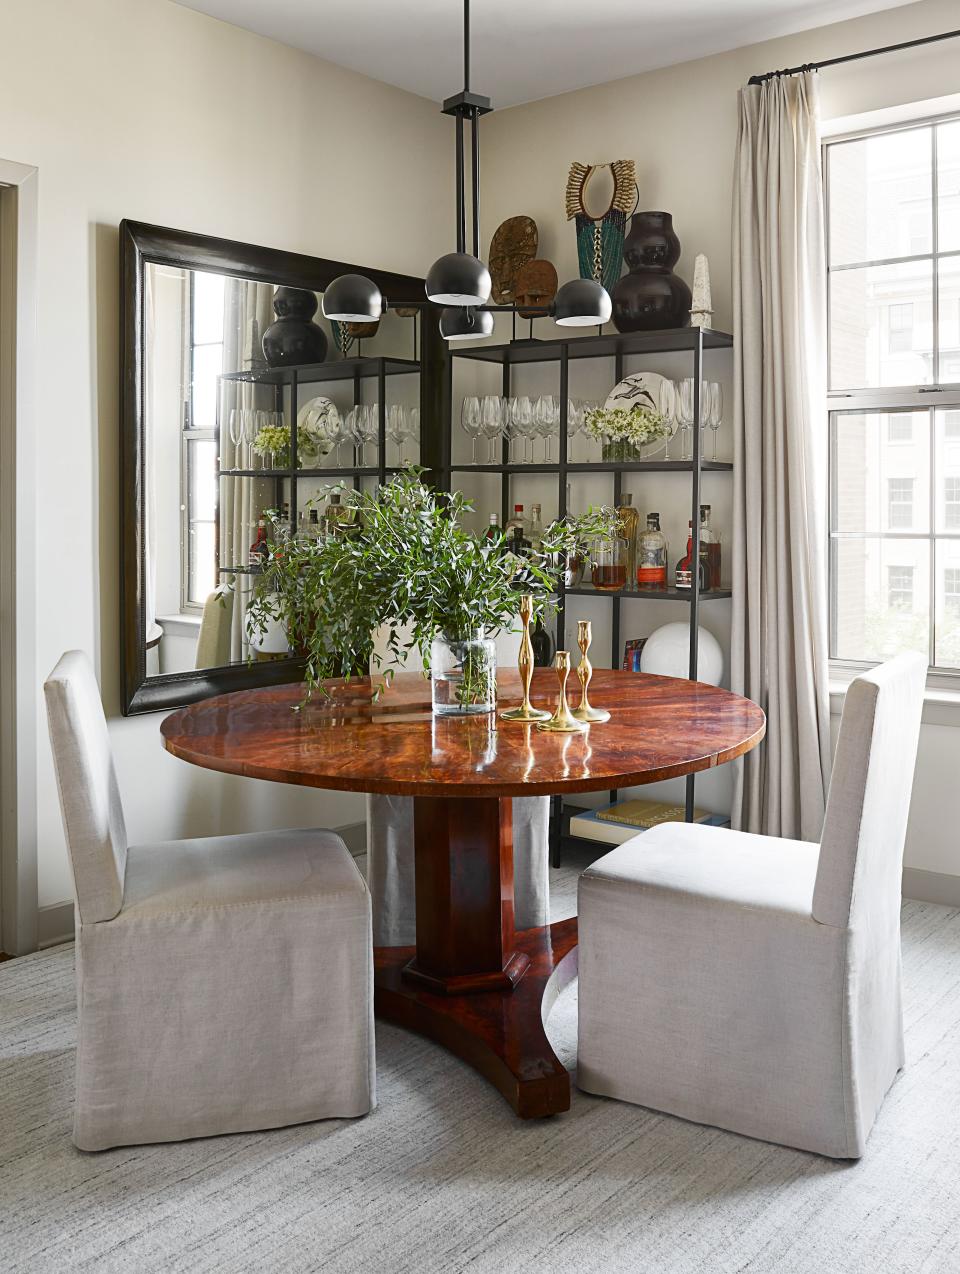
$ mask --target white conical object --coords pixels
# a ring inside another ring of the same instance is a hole
[[[698,253],[695,261],[692,295],[691,326],[706,327],[711,327],[712,309],[708,261],[705,254]]]

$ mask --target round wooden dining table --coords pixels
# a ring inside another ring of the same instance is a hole
[[[293,684],[234,693],[192,704],[166,717],[161,728],[166,749],[186,761],[212,770],[317,788],[406,795],[414,799],[416,947],[375,949],[375,1003],[377,1016],[434,1039],[474,1067],[498,1088],[522,1118],[547,1116],[570,1108],[570,1076],[552,1051],[542,1022],[557,994],[576,973],[577,919],[521,931],[514,928],[512,797],[590,792],[639,785],[705,770],[736,758],[758,745],[765,732],[765,717],[757,704],[700,682],[596,669],[590,688],[591,703],[612,713],[609,720],[576,734],[547,733],[528,723],[502,721],[498,715],[439,717],[431,712],[430,683],[419,673],[398,673],[387,686],[380,677],[330,681],[306,703],[303,686]],[[533,674],[533,705],[553,710],[559,697],[556,672],[544,669]],[[521,683],[516,671],[498,672],[499,708],[521,702]]]

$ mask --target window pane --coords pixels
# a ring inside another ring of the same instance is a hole
[[[960,410],[942,409],[935,412],[936,446],[937,450],[935,474],[936,478],[936,531],[960,532]]]
[[[857,660],[883,660],[903,650],[916,650],[927,655],[929,642],[929,540],[891,540],[865,538],[834,540],[835,634],[835,657]]]
[[[830,273],[830,385],[835,390],[930,383],[932,379],[932,262],[928,259],[911,263],[835,271]]]
[[[219,343],[223,342],[224,312],[224,293],[225,277],[198,271],[194,273],[193,312],[193,344]]]
[[[215,539],[213,523],[199,522],[190,524],[189,533],[189,577],[188,600],[193,603],[202,604],[216,585]]]
[[[935,622],[936,662],[938,666],[954,668],[960,667],[960,541],[939,541],[936,550],[936,581],[937,593]]]
[[[863,262],[932,252],[932,219],[931,132],[928,128],[881,134],[829,147],[829,248],[831,265]]]
[[[929,415],[924,412],[878,412],[874,413],[835,413],[832,418],[833,444],[832,468],[833,490],[833,529],[844,532],[878,532],[890,530],[925,532],[929,529]]]
[[[960,383],[960,256],[939,260],[939,328],[940,358],[939,381],[945,384]]]
[[[938,126],[937,146],[938,150],[939,251],[951,251],[960,250],[960,120]]]
[[[216,446],[214,440],[188,440],[188,468],[190,501],[189,515],[192,520],[198,519],[208,521],[214,519],[217,500]]]
[[[222,372],[223,347],[219,345],[205,345],[194,348],[193,383],[192,391],[193,399],[192,427],[199,429],[213,429],[216,425],[216,408],[217,378]]]

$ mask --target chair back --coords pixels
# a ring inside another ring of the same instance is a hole
[[[899,924],[903,849],[915,767],[927,664],[921,654],[906,653],[856,678],[847,689],[837,745],[823,831],[813,902],[813,916],[817,921],[838,927]]]
[[[209,594],[204,604],[196,649],[195,669],[218,668],[231,663],[231,642],[234,601],[233,591],[222,591],[218,589]]]
[[[122,906],[127,847],[126,829],[104,711],[93,669],[85,653],[70,650],[62,657],[44,685],[49,730],[75,892],[81,923],[105,922],[116,916]]]

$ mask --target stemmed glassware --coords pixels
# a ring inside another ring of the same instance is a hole
[[[480,430],[481,434],[488,443],[488,452],[486,464],[495,464],[497,459],[496,454],[496,439],[501,436],[503,429],[503,420],[502,399],[495,395],[485,395],[482,400],[481,409],[481,421]]]
[[[670,432],[666,438],[664,449],[664,460],[669,459],[669,447],[676,433],[678,421],[677,386],[672,380],[665,379],[661,382],[658,400],[658,409],[665,422],[670,428]]]
[[[512,400],[511,414],[515,430],[522,442],[522,448],[523,454],[519,463],[531,463],[533,456],[534,415],[533,405],[529,396],[521,395]]]
[[[717,435],[722,423],[723,405],[722,385],[718,382],[709,382],[710,393],[709,398],[709,413],[707,422],[713,434],[712,459],[717,461]]]
[[[479,464],[477,452],[477,443],[481,433],[482,425],[480,401],[477,396],[467,396],[462,400],[460,421],[461,426],[472,442],[471,464]]]
[[[681,460],[692,459],[692,432],[695,421],[694,382],[693,378],[684,378],[679,383],[678,417],[681,429]],[[687,440],[688,434],[691,445],[689,451]]]
[[[229,418],[229,436],[234,449],[233,462],[232,468],[245,469],[244,458],[245,430],[244,410],[239,408],[230,409]]]
[[[538,397],[534,410],[534,435],[544,438],[544,452],[543,463],[551,463],[551,445],[552,437],[559,415],[556,401],[553,395],[546,394]]]

